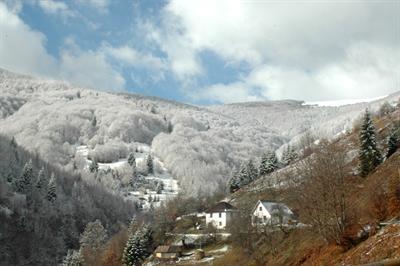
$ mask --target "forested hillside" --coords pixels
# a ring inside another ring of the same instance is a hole
[[[84,171],[79,167],[81,158],[76,157],[77,146],[87,145],[91,151],[106,157],[112,153],[111,160],[127,157],[127,152],[141,143],[149,144],[156,155],[164,161],[166,166],[178,180],[184,193],[209,193],[219,188],[224,189],[232,170],[251,159],[257,162],[266,150],[284,149],[287,143],[297,145],[303,136],[310,132],[330,138],[351,128],[354,121],[368,105],[374,111],[383,101],[395,99],[394,95],[378,101],[339,107],[322,107],[305,105],[300,102],[290,101],[251,103],[201,107],[132,94],[115,94],[94,91],[72,86],[66,83],[28,77],[1,70],[0,75],[0,88],[3,96],[0,102],[3,117],[0,121],[0,132],[8,136],[14,136],[17,143],[32,152],[36,152],[46,161],[62,167],[67,171]]]
[[[118,195],[110,193],[93,175],[85,177],[59,169],[42,160],[37,154],[29,152],[17,145],[14,139],[0,136],[0,265],[56,265],[61,263],[69,249],[78,249],[80,236],[87,223],[99,220],[106,230],[108,235],[112,235],[121,229],[137,211],[133,202],[127,201]]]

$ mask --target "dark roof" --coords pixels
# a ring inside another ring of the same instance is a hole
[[[162,246],[158,246],[156,250],[155,249],[155,253],[177,253],[181,252],[181,248],[180,246],[176,246],[172,245],[173,246],[164,245]]]
[[[228,211],[236,210],[236,208],[230,204],[226,202],[220,202],[214,206],[208,210],[207,209],[207,213],[225,212]]]

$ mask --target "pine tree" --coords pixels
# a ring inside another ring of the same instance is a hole
[[[57,198],[56,187],[56,182],[55,177],[53,172],[52,174],[47,187],[47,193],[46,197],[48,201],[53,202]]]
[[[15,185],[16,189],[17,192],[27,194],[31,193],[32,189],[33,171],[32,160],[31,160],[27,163],[26,163],[23,169],[22,174],[16,181]]]
[[[380,152],[378,149],[376,141],[376,134],[375,127],[372,121],[371,116],[368,110],[365,113],[363,121],[359,138],[360,140],[360,150],[359,155],[361,176],[366,176],[379,165],[382,161],[382,157]]]
[[[230,193],[234,193],[235,192],[241,188],[240,171],[235,171],[229,181],[228,184],[230,192]]]
[[[92,127],[96,127],[97,125],[97,120],[96,116],[93,116],[92,121],[91,120]]]
[[[143,240],[141,239],[141,235],[139,231],[139,230],[135,232],[131,232],[130,236],[124,249],[122,263],[123,261],[123,265],[130,266],[140,265],[139,264],[144,256],[145,252],[143,248]]]
[[[284,151],[282,155],[282,159],[281,161],[284,166],[288,166],[289,165],[297,158],[297,154],[296,153],[290,145],[288,145]]]
[[[96,160],[94,159],[93,159],[90,166],[89,167],[89,171],[92,173],[97,173],[99,169],[99,166]]]
[[[146,163],[147,165],[148,174],[153,174],[154,172],[153,159],[151,155],[149,154],[147,157]]]
[[[81,256],[80,252],[73,250],[68,250],[67,254],[63,261],[61,265],[64,266],[81,266],[83,265]]]
[[[388,158],[396,152],[398,148],[400,139],[399,138],[399,134],[398,129],[397,129],[393,127],[391,130],[388,140],[388,149],[387,153],[386,158]]]
[[[258,175],[258,171],[254,164],[252,160],[249,160],[246,167],[247,180],[246,181],[243,185],[246,185],[250,183],[256,179],[257,179]]]
[[[268,152],[262,156],[259,171],[259,175],[262,176],[269,174],[275,171],[278,167],[278,160],[276,156],[275,152]]]
[[[133,164],[132,167],[132,172],[130,181],[130,185],[133,189],[136,188],[136,184],[138,183],[138,174],[136,166],[136,164]]]
[[[133,152],[129,154],[128,160],[128,164],[131,166],[135,165],[136,167],[136,161],[134,153]]]
[[[42,167],[38,174],[38,175],[35,187],[41,192],[43,191],[47,191],[47,185],[48,181],[46,176],[44,168]]]
[[[107,232],[100,221],[98,220],[97,220],[93,222],[89,222],[86,226],[83,233],[81,234],[79,242],[80,242],[80,246],[81,250],[90,249],[88,250],[98,251],[104,244],[106,240],[107,236]]]

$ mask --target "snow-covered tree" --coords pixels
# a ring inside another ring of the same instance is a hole
[[[57,197],[56,186],[56,182],[54,174],[52,174],[48,184],[47,187],[47,192],[46,197],[48,201],[53,202]]]
[[[81,266],[83,265],[81,255],[79,251],[72,250],[68,250],[68,252],[61,265],[64,266]]]
[[[31,192],[32,188],[33,172],[32,160],[31,160],[27,163],[26,163],[23,169],[22,173],[20,177],[16,179],[15,183],[15,187],[17,192],[26,194]]]
[[[157,194],[162,194],[162,190],[164,189],[164,183],[162,182],[158,182],[156,186],[156,190]]]
[[[92,127],[96,127],[97,125],[97,120],[96,116],[93,116],[92,121],[91,119],[91,123]]]
[[[228,186],[231,193],[232,193],[238,190],[242,187],[247,185],[253,181],[258,178],[258,172],[252,160],[250,160],[246,163],[242,164],[238,171],[235,171],[231,178],[228,182]]]
[[[142,245],[141,235],[140,235],[138,231],[134,232],[131,232],[123,253],[123,265],[130,266],[134,266],[139,264],[142,259],[144,255],[145,251]]]
[[[243,185],[246,185],[250,183],[256,179],[257,179],[258,175],[258,171],[252,160],[249,160],[246,167],[247,180],[243,183],[246,183]]]
[[[260,165],[259,170],[259,175],[262,176],[269,174],[273,172],[277,169],[278,169],[278,160],[276,156],[275,152],[268,152],[262,156]]]
[[[396,152],[399,146],[400,139],[399,136],[399,130],[394,127],[393,127],[390,132],[387,145],[388,145],[388,149],[386,157],[388,158]]]
[[[360,142],[360,149],[359,153],[360,167],[361,176],[366,176],[379,165],[382,161],[382,157],[377,145],[376,136],[376,132],[375,127],[372,120],[370,112],[366,110],[363,120],[362,124],[359,138]]]
[[[132,151],[129,155],[128,160],[128,164],[131,166],[135,165],[136,167],[136,160],[135,156],[133,152]]]
[[[93,159],[89,167],[89,171],[92,173],[97,173],[99,169],[99,166],[96,160],[94,159]]]
[[[42,167],[38,174],[37,180],[35,186],[40,192],[47,191],[47,187],[48,181],[45,172],[44,168]]]
[[[103,226],[101,222],[97,220],[93,222],[89,222],[86,226],[83,233],[81,234],[79,242],[80,242],[80,246],[81,250],[87,248],[95,250],[99,250],[104,244],[106,240],[107,234],[106,230]]]
[[[147,157],[146,161],[147,169],[147,173],[149,174],[153,174],[154,172],[154,168],[152,155],[151,157],[150,153]]]
[[[232,194],[241,188],[241,182],[242,184],[240,177],[240,171],[235,171],[229,180],[228,184],[229,190]]]
[[[295,159],[296,161],[297,155],[295,151],[292,147],[293,146],[288,145],[283,152],[281,161],[284,166],[290,165]]]

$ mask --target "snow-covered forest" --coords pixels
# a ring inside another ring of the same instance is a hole
[[[310,133],[322,137],[333,137],[351,128],[354,122],[365,108],[376,109],[385,101],[399,98],[394,95],[369,103],[360,103],[351,105],[322,107],[313,105],[306,105],[298,101],[257,102],[212,106],[193,106],[176,102],[132,94],[123,94],[100,92],[72,86],[66,83],[23,76],[3,70],[0,73],[0,86],[2,93],[0,101],[0,108],[2,116],[0,120],[0,133],[14,137],[17,143],[31,152],[36,152],[46,161],[62,167],[65,171],[82,173],[87,171],[84,159],[76,150],[83,146],[89,147],[87,153],[101,163],[116,163],[127,159],[128,154],[141,145],[148,145],[156,157],[164,162],[164,167],[178,180],[182,193],[209,193],[221,187],[225,188],[233,169],[249,159],[259,162],[262,154],[269,150],[277,150],[278,157],[289,142],[293,146],[298,144],[303,136]],[[121,184],[112,184],[108,188],[120,188]]]

